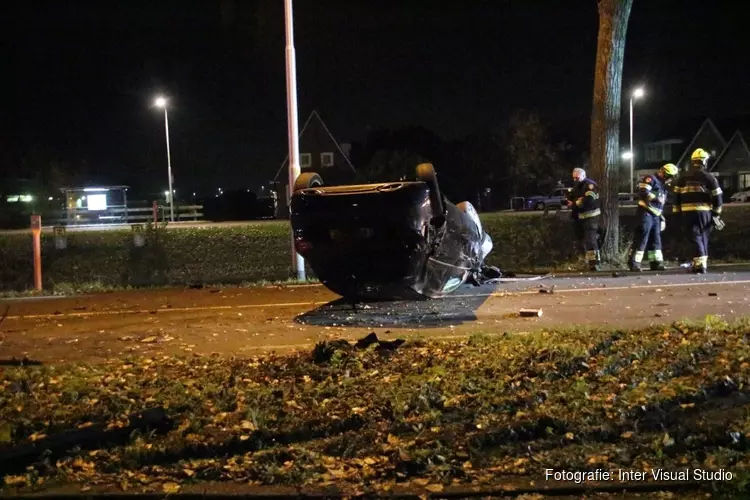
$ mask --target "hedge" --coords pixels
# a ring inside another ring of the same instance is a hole
[[[76,287],[94,283],[107,287],[205,283],[231,283],[284,280],[291,277],[290,236],[288,222],[278,221],[228,227],[176,228],[146,231],[146,245],[136,248],[131,231],[119,230],[68,232],[67,249],[55,250],[54,235],[42,234],[43,273],[45,289],[51,290],[64,284]],[[495,246],[487,263],[506,269],[530,271],[566,268],[577,261],[579,256],[572,241],[572,224],[566,211],[556,215],[542,216],[535,214],[508,215],[504,214],[482,214],[484,229],[491,235]],[[0,290],[24,290],[32,285],[31,236],[27,234],[0,234]],[[728,210],[724,216],[727,226],[723,232],[712,235],[711,259],[732,260],[750,260],[750,210],[743,207]],[[668,230],[664,234],[665,257],[690,257],[693,247],[678,237],[677,222],[668,216]],[[622,217],[623,241],[629,241],[634,219],[632,215]]]

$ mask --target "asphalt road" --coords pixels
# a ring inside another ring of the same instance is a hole
[[[266,350],[285,351],[310,348],[320,340],[334,338],[357,339],[373,331],[383,338],[409,337],[442,338],[463,338],[475,333],[497,334],[526,332],[546,328],[614,326],[625,328],[662,324],[684,319],[702,319],[709,314],[732,320],[750,313],[750,268],[724,267],[703,276],[695,276],[678,271],[613,277],[609,274],[564,276],[532,282],[518,282],[462,288],[449,298],[431,301],[360,304],[356,310],[320,285],[246,288],[165,289],[107,293],[61,298],[0,300],[0,315],[6,314],[0,328],[0,360],[26,358],[47,362],[86,360],[93,362],[134,353],[151,355],[196,353],[246,356]],[[527,318],[518,316],[521,308],[541,309],[542,317]]]

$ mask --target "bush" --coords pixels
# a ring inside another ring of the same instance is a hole
[[[145,247],[135,247],[132,232],[125,230],[68,232],[66,250],[56,250],[52,233],[42,235],[44,288],[53,290],[63,284],[79,288],[94,283],[104,286],[132,286],[205,283],[236,283],[265,280],[273,281],[291,278],[290,235],[288,223],[280,221],[229,227],[149,229],[145,232]],[[482,214],[485,229],[493,238],[494,248],[487,263],[509,270],[535,271],[566,268],[580,257],[573,240],[572,224],[566,211],[559,215],[541,216],[537,214]],[[2,234],[0,238],[0,288],[7,290],[24,290],[33,282],[30,234]],[[711,243],[711,259],[750,261],[750,211],[744,208],[732,208],[723,217],[728,226],[722,233],[713,233]],[[670,259],[692,257],[692,245],[680,236],[679,221],[667,215],[668,230],[663,234],[665,256]],[[621,217],[623,241],[630,241],[635,220],[632,214]]]

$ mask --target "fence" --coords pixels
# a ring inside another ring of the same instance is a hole
[[[124,224],[150,222],[162,222],[170,220],[170,207],[155,204],[151,207],[135,207],[111,206],[102,211],[93,211],[85,209],[69,209],[57,214],[59,216],[48,219],[56,225],[72,226],[83,225]],[[197,221],[203,219],[203,205],[175,205],[174,210],[174,221]]]

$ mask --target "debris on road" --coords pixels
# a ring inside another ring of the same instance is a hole
[[[348,354],[355,350],[360,350],[367,349],[373,345],[377,345],[375,350],[382,353],[393,351],[406,342],[404,339],[398,339],[391,341],[379,340],[375,332],[371,333],[359,340],[353,344],[344,339],[337,339],[319,342],[315,346],[311,355],[314,363],[320,364],[329,362],[337,352],[342,352]]]
[[[543,313],[541,309],[521,309],[518,314],[522,317],[541,317]]]

